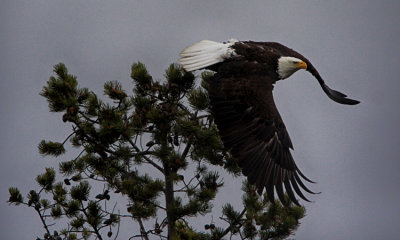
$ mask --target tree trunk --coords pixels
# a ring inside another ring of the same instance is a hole
[[[175,222],[174,211],[173,200],[174,202],[173,182],[169,175],[169,170],[166,166],[165,169],[165,195],[167,211],[168,231],[168,240],[172,239],[175,234]]]

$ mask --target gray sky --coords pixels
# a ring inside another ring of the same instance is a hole
[[[31,209],[7,206],[8,187],[17,186],[24,193],[35,187],[34,178],[48,166],[57,166],[59,160],[40,156],[37,152],[37,145],[41,139],[63,140],[70,128],[62,123],[60,114],[49,113],[46,101],[38,94],[52,73],[52,65],[63,61],[72,73],[78,76],[80,86],[88,87],[101,95],[104,81],[119,80],[130,91],[130,65],[137,60],[145,63],[153,76],[162,80],[164,69],[178,58],[178,53],[186,46],[203,39],[222,41],[232,38],[261,41],[278,41],[298,51],[308,58],[319,71],[329,86],[361,101],[358,106],[346,106],[335,103],[325,96],[315,79],[308,73],[299,71],[287,80],[278,83],[275,89],[275,98],[294,145],[294,157],[301,170],[317,183],[309,187],[323,194],[310,196],[315,202],[306,204],[307,214],[295,236],[296,239],[398,239],[400,224],[399,189],[400,154],[399,107],[394,107],[400,103],[399,61],[400,51],[400,1],[298,1],[179,1],[26,1],[4,0],[0,2],[0,104],[1,137],[0,200],[0,239],[32,239],[43,232],[38,218]],[[227,183],[228,187],[222,199],[228,199],[237,186]]]

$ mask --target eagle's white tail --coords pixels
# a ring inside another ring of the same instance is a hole
[[[186,71],[192,71],[201,69],[223,61],[231,56],[235,55],[234,49],[230,48],[237,40],[231,40],[226,43],[221,43],[208,40],[203,40],[186,48],[180,53],[180,57],[179,61],[180,63]]]

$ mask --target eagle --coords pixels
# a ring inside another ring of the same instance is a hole
[[[314,194],[302,181],[314,183],[299,170],[292,156],[293,145],[287,130],[275,104],[273,96],[273,89],[276,82],[287,78],[297,71],[303,69],[309,72],[317,79],[323,90],[333,101],[351,106],[360,102],[349,98],[344,94],[328,87],[316,69],[309,60],[299,53],[277,42],[266,42],[240,41],[233,39],[226,42],[218,42],[207,40],[200,41],[184,49],[180,54],[179,62],[186,71],[191,71],[207,69],[215,72],[209,82],[208,92],[210,100],[210,109],[224,145],[232,154],[250,184],[255,186],[257,191],[260,196],[265,189],[268,198],[273,204],[275,200],[275,191],[282,204],[287,205],[284,192],[286,192],[290,200],[297,205],[299,205],[296,195],[302,199],[309,202],[302,191]]]

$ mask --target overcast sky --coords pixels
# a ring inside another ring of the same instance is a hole
[[[164,70],[170,63],[177,61],[179,52],[186,46],[203,39],[223,41],[233,38],[241,40],[278,41],[300,52],[312,62],[330,87],[361,101],[357,106],[340,105],[326,97],[316,80],[307,72],[299,71],[290,78],[277,84],[275,91],[276,102],[290,134],[295,150],[293,154],[298,166],[308,177],[318,182],[309,187],[323,194],[310,196],[315,202],[305,204],[307,214],[295,235],[295,239],[398,239],[400,224],[399,190],[400,154],[399,108],[400,98],[399,60],[400,52],[400,1],[393,1],[213,1],[82,1],[27,1],[3,0],[0,4],[0,137],[1,164],[0,173],[0,239],[33,239],[43,233],[39,218],[31,209],[7,205],[9,186],[19,187],[24,194],[36,186],[34,179],[47,166],[57,166],[59,160],[40,156],[37,151],[37,145],[42,139],[61,140],[69,133],[69,127],[62,123],[60,114],[49,113],[46,101],[38,94],[52,73],[52,66],[59,62],[65,63],[71,73],[78,76],[80,86],[89,88],[101,95],[104,81],[119,80],[130,91],[130,65],[137,61],[145,62],[154,78],[162,79]],[[234,191],[238,186],[227,183],[228,190]],[[230,191],[224,191],[224,198],[230,198]]]

